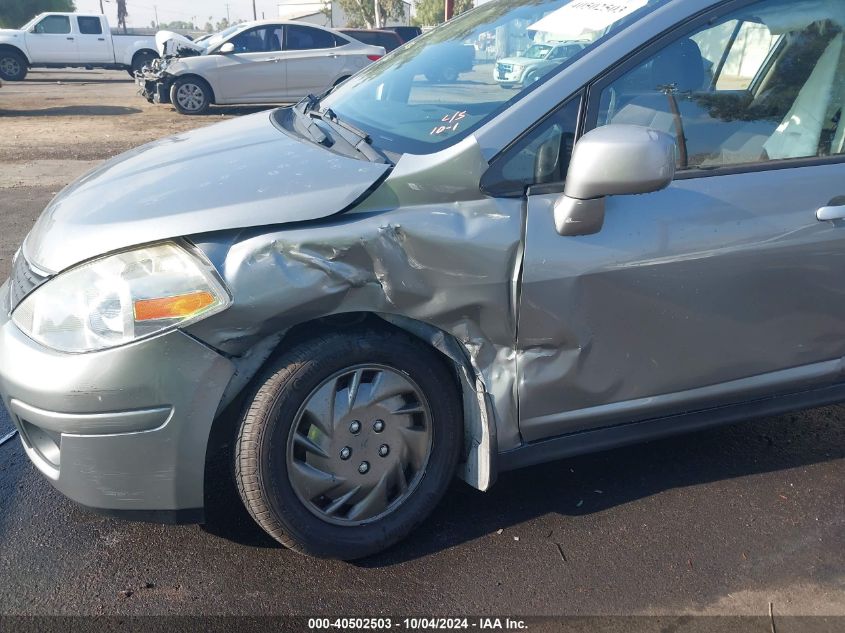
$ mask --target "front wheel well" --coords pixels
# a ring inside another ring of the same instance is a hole
[[[23,58],[28,65],[30,61],[27,55],[19,48],[13,45],[7,44],[0,44],[0,53],[7,53],[11,52],[16,54]]]
[[[216,104],[216,98],[213,87],[211,86],[210,82],[200,75],[195,73],[186,73],[177,75],[170,77],[169,86],[171,86],[179,80],[190,79],[201,82],[208,87],[211,97],[210,104]]]
[[[267,365],[294,345],[330,332],[364,329],[384,331],[400,331],[419,338],[437,352],[457,383],[463,406],[464,446],[461,452],[461,478],[474,487],[486,491],[496,478],[495,456],[497,451],[495,421],[493,413],[486,405],[484,386],[476,376],[463,345],[449,334],[429,324],[402,317],[365,312],[356,312],[321,317],[300,323],[287,330],[261,355],[263,361],[250,365],[249,360],[237,370],[245,379],[238,385],[237,394],[230,394],[227,403],[214,420],[208,444],[206,463],[206,494],[215,488],[212,480],[234,462],[228,457],[238,430],[239,417],[251,384]]]

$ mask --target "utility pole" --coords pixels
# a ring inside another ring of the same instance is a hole
[[[155,5],[153,6],[154,10],[155,17],[156,29],[160,28],[159,27],[159,21],[157,13],[157,6]]]
[[[101,14],[105,14],[103,4],[103,0],[100,0],[99,5],[100,3],[100,8]]]
[[[445,0],[444,16],[446,21],[450,20],[454,14],[454,0]]]
[[[256,2],[253,0],[252,4],[253,8],[253,12],[254,20],[258,20],[257,19]]]
[[[228,3],[224,6],[226,6],[227,16],[227,23],[231,22],[230,21],[230,17],[229,10],[230,5]]]

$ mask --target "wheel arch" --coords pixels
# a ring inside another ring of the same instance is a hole
[[[178,80],[189,78],[200,80],[202,82],[207,86],[210,92],[211,96],[210,104],[217,104],[216,94],[212,84],[208,79],[197,73],[188,71],[180,74],[172,75],[170,79],[168,89]]]
[[[6,43],[2,43],[0,46],[0,52],[12,52],[16,53],[22,57],[26,61],[27,65],[31,64],[31,61],[26,52],[22,49],[14,45]]]
[[[470,485],[480,490],[487,490],[495,482],[497,471],[497,448],[495,418],[492,400],[487,391],[480,373],[473,368],[468,351],[454,336],[430,324],[407,317],[370,312],[353,312],[320,317],[301,322],[282,333],[267,338],[238,359],[231,359],[237,364],[237,370],[225,393],[211,430],[206,459],[207,481],[209,468],[214,468],[214,455],[229,444],[237,431],[237,423],[247,388],[270,361],[293,345],[327,332],[335,332],[346,328],[363,326],[385,330],[401,330],[421,340],[447,361],[459,386],[462,399],[464,442],[459,469],[459,476]]]
[[[146,48],[141,48],[137,50],[133,53],[130,61],[130,65],[134,65],[135,61],[139,55],[146,54],[150,54],[154,56],[154,58],[158,58],[159,56],[158,52],[153,49],[144,47]]]

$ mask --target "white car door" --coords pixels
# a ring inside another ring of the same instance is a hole
[[[106,63],[114,61],[113,55],[110,44],[110,34],[104,32],[101,18],[94,16],[76,16],[77,25],[76,40],[78,56],[81,63]]]
[[[234,46],[234,51],[227,53],[218,53],[217,78],[213,85],[218,103],[263,103],[276,102],[284,98],[283,91],[286,78],[286,64],[282,54],[283,27],[279,25],[264,25],[240,32],[228,40],[221,48],[230,43]]]
[[[326,90],[339,78],[345,61],[337,46],[348,43],[328,31],[304,25],[289,25],[285,28],[285,59],[287,63],[287,97],[291,99],[299,99],[311,93],[317,94]]]
[[[70,16],[65,15],[48,15],[34,25],[26,35],[26,45],[33,63],[75,63],[79,61],[75,37],[72,32]]]

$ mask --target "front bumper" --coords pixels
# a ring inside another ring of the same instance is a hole
[[[522,67],[516,68],[508,64],[502,64],[498,63],[494,65],[493,75],[493,79],[498,83],[507,85],[520,83],[523,81],[526,69]]]
[[[66,354],[49,350],[25,336],[10,319],[8,282],[0,288],[0,395],[19,431],[24,448],[34,465],[66,496],[89,507],[143,517],[185,511],[200,511],[203,505],[206,448],[213,420],[225,389],[235,371],[231,361],[179,330],[122,347],[88,354]]]
[[[145,98],[148,102],[153,103],[165,104],[170,103],[170,82],[166,80],[163,76],[156,76],[151,73],[137,73],[135,77],[135,81],[139,94]]]

